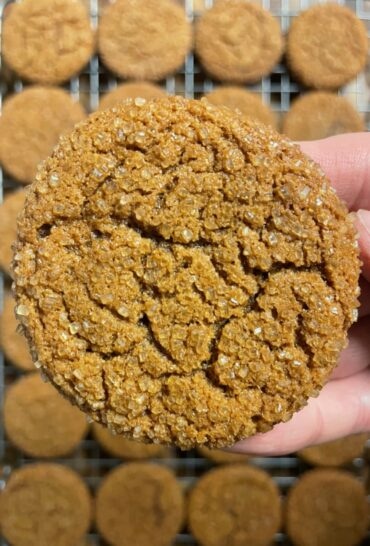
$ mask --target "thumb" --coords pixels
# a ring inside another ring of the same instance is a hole
[[[370,282],[370,211],[361,209],[356,212],[356,226],[360,236],[359,241],[361,257],[363,264],[363,268],[362,273],[365,278]]]

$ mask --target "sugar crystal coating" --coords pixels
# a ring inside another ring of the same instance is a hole
[[[289,141],[268,128],[206,102],[167,97],[138,106],[132,101],[109,111],[99,112],[77,126],[70,136],[63,137],[50,158],[40,168],[19,221],[15,268],[17,306],[26,306],[28,313],[20,315],[35,359],[42,363],[42,370],[61,391],[97,421],[134,440],[176,444],[183,448],[204,444],[216,449],[287,420],[319,391],[333,369],[357,307],[359,263],[352,220],[320,169]],[[58,174],[58,186],[50,186],[50,173]]]

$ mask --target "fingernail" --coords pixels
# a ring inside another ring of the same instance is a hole
[[[370,235],[370,211],[362,209],[361,209],[357,211],[357,216],[361,224],[368,234]]]

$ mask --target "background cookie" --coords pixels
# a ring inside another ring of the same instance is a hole
[[[2,39],[2,55],[7,64],[22,77],[33,82],[48,84],[58,84],[68,79],[84,67],[92,54],[94,49],[94,37],[87,12],[80,1],[72,0],[22,0],[21,3],[13,4],[4,19]]]
[[[365,537],[368,525],[368,508],[364,486],[358,480],[349,473],[337,470],[316,469],[304,474],[290,490],[287,497],[286,516],[286,527],[288,535],[296,546],[325,546],[329,545],[344,546],[355,546]]]
[[[288,418],[318,392],[336,364],[338,353],[345,343],[347,327],[356,319],[359,261],[352,221],[320,169],[294,145],[271,129],[203,101],[170,97],[138,105],[133,102],[94,114],[61,141],[32,186],[19,225],[16,253],[19,258],[16,274],[17,312],[45,373],[56,386],[98,422],[106,421],[112,430],[134,440],[189,448],[199,444],[214,448],[233,444],[239,438],[270,429],[274,424]],[[37,269],[29,250],[38,254]]]
[[[296,78],[306,86],[321,89],[336,89],[348,82],[358,74],[365,66],[367,59],[368,45],[367,32],[365,26],[349,8],[333,3],[329,3],[312,7],[293,20],[288,33],[287,42],[287,61]]]
[[[2,535],[14,546],[74,546],[81,540],[89,528],[91,516],[91,499],[86,486],[79,476],[72,470],[61,465],[41,463],[28,465],[13,471],[2,494],[1,510]]]
[[[11,266],[12,258],[12,244],[15,242],[17,230],[17,218],[23,207],[26,195],[26,190],[20,190],[6,194],[3,202],[0,206],[0,268],[10,276],[13,275]]]
[[[31,374],[22,378],[9,388],[6,395],[4,405],[4,424],[7,435],[16,446],[30,456],[37,457],[56,457],[68,454],[78,445],[86,433],[88,428],[85,415],[67,401],[49,384],[44,382],[38,374]]]
[[[209,449],[205,447],[198,447],[197,449],[200,454],[204,457],[208,458],[213,462],[217,464],[229,464],[246,462],[249,458],[248,455],[230,452],[222,450],[213,449]]]
[[[333,93],[323,92],[311,92],[295,100],[290,110],[285,116],[283,122],[282,132],[294,140],[316,140],[339,134],[352,132],[363,131],[366,129],[365,123],[363,117],[359,114],[345,97],[339,96]]]
[[[4,295],[3,309],[0,315],[0,346],[7,358],[17,367],[25,371],[30,371],[35,369],[31,358],[27,342],[24,336],[17,332],[18,323],[16,319],[14,310],[15,306],[15,299],[8,293]]]
[[[0,161],[3,167],[15,178],[21,182],[26,184],[32,181],[35,175],[38,164],[50,154],[59,139],[60,135],[71,130],[76,123],[82,120],[85,116],[84,110],[65,91],[56,88],[38,87],[29,87],[24,91],[11,97],[5,102],[0,121]]]
[[[146,82],[137,82],[132,82],[121,84],[115,89],[107,93],[100,98],[99,109],[103,110],[114,106],[123,100],[130,98],[142,98],[148,100],[165,96],[166,92],[160,87],[154,84]]]
[[[308,447],[299,451],[298,455],[307,462],[312,465],[325,466],[340,466],[351,462],[354,458],[363,456],[363,454],[366,442],[369,436],[368,434],[356,434],[337,440],[314,446]]]
[[[256,546],[266,546],[270,544],[279,528],[281,519],[281,509],[278,489],[273,481],[265,471],[245,465],[229,465],[209,471],[198,480],[190,493],[188,509],[188,521],[192,532],[198,542],[203,546],[223,546],[230,543],[236,546],[242,546],[249,544]]]
[[[187,22],[184,10],[172,0],[121,0],[105,8],[101,17],[98,34],[98,45],[102,59],[108,68],[124,78],[159,80],[181,67],[192,44],[192,32],[190,24]]]
[[[269,12],[254,4],[240,0],[219,0],[213,7],[202,14],[196,25],[195,40],[195,51],[204,67],[212,76],[221,80],[236,82],[255,82],[270,72],[282,55],[283,43],[279,25]]]
[[[220,106],[225,106],[233,110],[238,110],[243,114],[250,118],[271,126],[276,128],[277,124],[276,116],[270,108],[264,104],[258,95],[239,87],[221,86],[206,95],[207,100],[213,104]]]
[[[157,465],[145,463],[131,463],[117,467],[106,476],[97,492],[96,503],[96,521],[99,530],[104,539],[114,546],[129,546],[136,545],[167,546],[173,539],[181,527],[183,516],[183,496],[181,488],[172,472],[165,468]]]
[[[116,457],[127,459],[142,459],[163,457],[170,456],[170,449],[164,446],[153,444],[144,444],[137,442],[130,441],[122,436],[111,434],[107,428],[95,423],[92,426],[93,434],[100,445],[109,453]]]

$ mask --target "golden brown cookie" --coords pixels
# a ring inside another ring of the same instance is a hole
[[[205,546],[244,546],[248,544],[255,546],[266,546],[270,545],[275,534],[279,530],[281,519],[281,508],[278,488],[266,472],[256,468],[245,465],[229,465],[209,471],[198,480],[190,493],[188,508],[188,521],[191,531],[200,545]]]
[[[123,78],[159,80],[180,68],[192,45],[192,29],[186,18],[184,10],[172,0],[121,0],[104,8],[100,22],[98,34],[98,46],[103,61],[107,67]]]
[[[91,501],[88,489],[77,473],[64,466],[50,463],[38,463],[25,466],[12,472],[2,495],[1,512],[2,535],[14,546],[75,546],[83,537],[89,528],[91,516]]]
[[[65,455],[74,450],[86,433],[88,428],[85,415],[61,396],[54,387],[42,380],[39,374],[34,373],[22,378],[9,388],[5,397],[4,408],[4,424],[7,435],[11,442],[28,455],[35,457],[57,457]]]
[[[206,458],[217,464],[229,464],[246,462],[249,458],[248,455],[226,451],[223,450],[211,449],[204,447],[198,447],[197,449],[200,454],[201,455]]]
[[[283,122],[283,128],[282,132],[294,140],[316,140],[339,134],[352,132],[363,131],[366,129],[365,123],[363,118],[345,97],[339,96],[333,93],[325,92],[312,92],[304,95],[294,101],[290,110],[285,116]]]
[[[130,82],[119,85],[116,89],[107,93],[100,99],[99,110],[107,109],[115,106],[128,98],[135,98],[148,100],[162,97],[166,95],[166,92],[160,86],[147,82],[142,82]]]
[[[251,119],[253,119],[276,128],[277,124],[276,115],[269,107],[265,105],[257,94],[248,91],[240,87],[226,86],[217,88],[213,91],[206,95],[208,101],[218,106],[225,106],[233,110],[237,110]]]
[[[2,41],[2,53],[5,61],[18,75],[30,81],[45,84],[57,84],[63,82],[73,76],[85,66],[93,52],[95,41],[87,12],[80,0],[22,0],[22,2],[13,5],[4,19]]]
[[[127,459],[139,459],[156,458],[169,456],[170,451],[167,447],[155,444],[144,444],[131,441],[124,437],[119,435],[114,435],[105,427],[96,423],[94,423],[92,427],[93,433],[96,440],[107,452],[116,457]]]
[[[29,87],[24,91],[11,97],[5,102],[0,122],[0,161],[3,167],[15,178],[25,184],[32,182],[35,175],[38,164],[48,156],[56,145],[61,134],[68,132],[72,129],[74,125],[85,117],[85,113],[81,105],[73,101],[66,91],[57,88],[35,87]]]
[[[195,37],[195,51],[205,69],[213,76],[218,79],[233,82],[254,82],[269,74],[282,55],[283,43],[281,32],[279,25],[272,15],[261,7],[245,0],[219,0],[215,5],[201,16],[196,26]]]
[[[15,317],[14,309],[15,307],[15,300],[9,292],[4,295],[3,309],[0,315],[0,346],[6,356],[15,366],[24,371],[30,371],[35,369],[31,357],[27,342],[23,335],[17,332],[18,323]]]
[[[289,31],[287,41],[287,61],[296,78],[306,86],[321,89],[336,89],[348,82],[364,69],[367,60],[368,44],[366,27],[349,8],[333,3],[328,3],[321,5],[313,6],[294,19]]]
[[[196,445],[220,448],[286,420],[320,390],[336,364],[339,352],[346,343],[346,330],[356,318],[358,289],[359,261],[353,222],[321,170],[294,144],[271,129],[202,100],[196,101],[170,97],[142,104],[129,103],[94,114],[63,139],[39,172],[19,222],[16,275],[17,313],[43,370],[54,384],[98,422],[106,422],[113,431],[138,441],[177,445],[186,449]]]
[[[365,445],[369,435],[365,433],[363,434],[357,434],[353,435],[333,441],[310,447],[303,449],[298,452],[298,455],[308,463],[312,465],[325,466],[339,466],[347,464],[357,457],[361,457],[364,451]]]
[[[316,469],[306,473],[300,478],[288,493],[286,509],[286,527],[288,535],[296,546],[355,546],[365,537],[368,525],[368,509],[365,490],[362,484],[351,474],[343,471],[332,469]]]
[[[139,545],[166,546],[171,543],[182,524],[183,516],[183,496],[181,488],[172,472],[167,468],[157,465],[146,463],[130,463],[121,466],[110,472],[103,481],[97,493],[96,502],[96,521],[98,529],[104,539],[113,546],[128,546]]]
[[[19,190],[14,192],[6,194],[2,204],[0,204],[0,268],[10,276],[12,276],[11,262],[12,260],[12,245],[16,239],[17,227],[17,218],[23,207],[27,191],[23,190]]]

